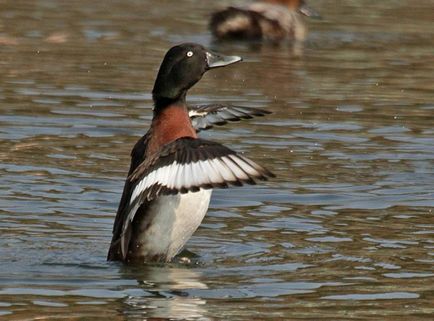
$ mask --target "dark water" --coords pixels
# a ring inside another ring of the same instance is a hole
[[[301,58],[295,58],[291,46],[249,46],[245,44],[212,44],[206,25],[208,15],[224,1],[28,1],[0,1],[0,320],[79,319],[139,320],[143,319],[228,320],[433,320],[434,306],[434,55],[433,0],[371,1],[309,1],[326,18],[322,21],[309,21],[311,31]],[[278,177],[256,187],[215,191],[208,216],[188,244],[188,248],[201,256],[197,265],[174,264],[129,268],[105,260],[112,224],[128,166],[130,149],[149,124],[151,113],[150,91],[162,56],[171,45],[185,41],[197,41],[223,53],[243,55],[245,63],[208,73],[190,93],[190,103],[226,102],[269,109],[273,115],[203,132],[202,137],[222,142],[272,169]]]

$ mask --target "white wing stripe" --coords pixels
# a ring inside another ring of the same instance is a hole
[[[216,171],[215,171],[213,167],[211,166],[209,161],[205,162],[200,162],[201,167],[204,172],[207,173],[208,178],[208,182],[207,183],[217,182],[221,182],[222,180],[222,178],[220,174]]]
[[[194,173],[193,175],[191,163],[189,164],[185,164],[184,167],[185,176],[183,178],[182,176],[183,185],[188,188],[192,186],[195,180]]]
[[[247,174],[239,167],[236,165],[236,161],[234,161],[231,159],[225,156],[226,157],[222,157],[222,159],[225,163],[232,171],[236,176],[237,177],[243,179],[247,179],[249,178]]]
[[[207,173],[202,170],[200,164],[203,162],[195,162],[191,164],[191,165],[193,176],[195,178],[195,182],[194,180],[193,185],[197,186],[206,183],[208,183],[209,179]]]
[[[216,176],[217,179],[216,182],[221,183],[225,182],[223,176],[218,167],[216,163],[212,160],[211,160],[207,162],[207,165],[211,167],[213,171],[213,172]]]
[[[251,176],[255,177],[260,174],[254,163],[244,157],[233,155],[228,155],[222,157],[184,164],[180,164],[176,162],[159,168],[151,172],[136,185],[132,193],[130,205],[147,189],[156,184],[164,186],[170,189],[175,189],[179,190],[183,188],[190,188],[193,186],[200,186],[206,184],[230,182],[234,182],[239,179],[246,180]]]
[[[174,162],[176,163],[173,163],[173,168],[172,184],[169,184],[169,186],[171,186],[176,189],[179,189],[182,183],[183,171],[184,167],[182,166],[178,166],[178,163]]]
[[[203,111],[202,112],[195,110],[189,110],[189,115],[190,119],[192,117],[202,117],[207,115],[208,113],[209,112]]]
[[[257,170],[255,169],[247,163],[240,158],[235,156],[236,155],[228,155],[229,159],[230,158],[248,174],[254,176],[258,174]]]
[[[252,167],[255,169],[260,171],[261,169],[261,167],[260,166],[249,159],[241,155],[236,155],[240,158],[247,163]]]
[[[186,173],[186,177],[184,178],[184,182],[187,178],[188,182],[186,185],[187,188],[189,188],[196,185],[197,187],[196,181],[199,181],[199,179],[196,179],[196,176],[193,170],[193,163],[189,163],[189,164],[184,165],[187,169]]]
[[[237,179],[234,175],[234,174],[230,169],[225,163],[223,160],[219,159],[215,159],[214,161],[218,164],[219,168],[219,171],[223,177],[226,181],[233,182],[237,180]]]
[[[167,166],[165,172],[164,170],[164,175],[163,175],[161,180],[163,181],[167,181],[168,182],[171,175],[172,174],[173,176],[174,170],[174,165],[176,165],[172,163],[171,165]],[[173,183],[173,180],[172,181]]]

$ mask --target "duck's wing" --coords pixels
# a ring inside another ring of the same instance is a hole
[[[120,259],[120,240],[124,218],[128,209],[129,204],[129,200],[131,196],[133,184],[127,179],[125,183],[121,199],[118,208],[113,227],[113,234],[111,243],[107,259],[110,260],[116,260]],[[131,153],[131,162],[129,171],[128,175],[129,177],[144,160],[147,146],[149,138],[149,132],[141,138],[135,145]]]
[[[118,224],[122,227],[120,231],[121,256],[125,259],[130,239],[132,223],[139,208],[144,204],[151,202],[161,195],[171,195],[179,193],[195,192],[202,188],[207,189],[216,187],[225,188],[230,185],[239,186],[245,184],[255,184],[255,179],[265,180],[269,177],[275,176],[271,172],[247,158],[220,144],[206,140],[184,137],[176,140],[166,145],[158,152],[138,166],[126,180],[129,187],[128,198]]]
[[[272,113],[269,111],[258,108],[237,106],[226,104],[210,104],[208,105],[202,105],[191,107],[189,107],[189,115],[191,119],[193,127],[195,128],[197,132],[208,129],[216,125],[223,125],[230,121],[238,121],[244,119],[249,119],[255,116],[263,116]]]

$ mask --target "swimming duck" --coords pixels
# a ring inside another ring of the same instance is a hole
[[[186,43],[171,48],[166,54],[161,65],[152,91],[154,104],[153,117],[149,130],[135,145],[131,154],[131,163],[114,224],[112,241],[108,254],[108,260],[131,262],[169,262],[182,248],[201,223],[208,209],[212,188],[225,188],[231,185],[255,184],[255,180],[263,180],[273,176],[271,172],[249,159],[218,143],[197,138],[197,130],[208,128],[214,124],[221,124],[227,121],[264,114],[264,110],[256,109],[250,110],[240,107],[217,105],[201,106],[188,110],[186,103],[186,95],[188,90],[199,81],[205,72],[211,69],[225,66],[241,61],[241,57],[218,55],[197,44]]]
[[[217,39],[233,39],[248,40],[261,39],[276,42],[286,39],[298,41],[302,41],[306,38],[307,32],[307,28],[303,20],[302,15],[319,18],[319,14],[314,10],[308,6],[304,0],[265,0],[267,1],[256,2],[244,7],[229,7],[213,14],[209,25],[212,33]]]

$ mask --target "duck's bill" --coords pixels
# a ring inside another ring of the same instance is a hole
[[[304,3],[299,7],[299,11],[304,15],[309,17],[318,19],[322,19],[322,17],[316,10],[309,6],[305,3]]]
[[[242,58],[238,56],[226,56],[215,53],[208,51],[206,53],[207,64],[209,69],[214,68],[223,67],[237,62],[242,61]]]

